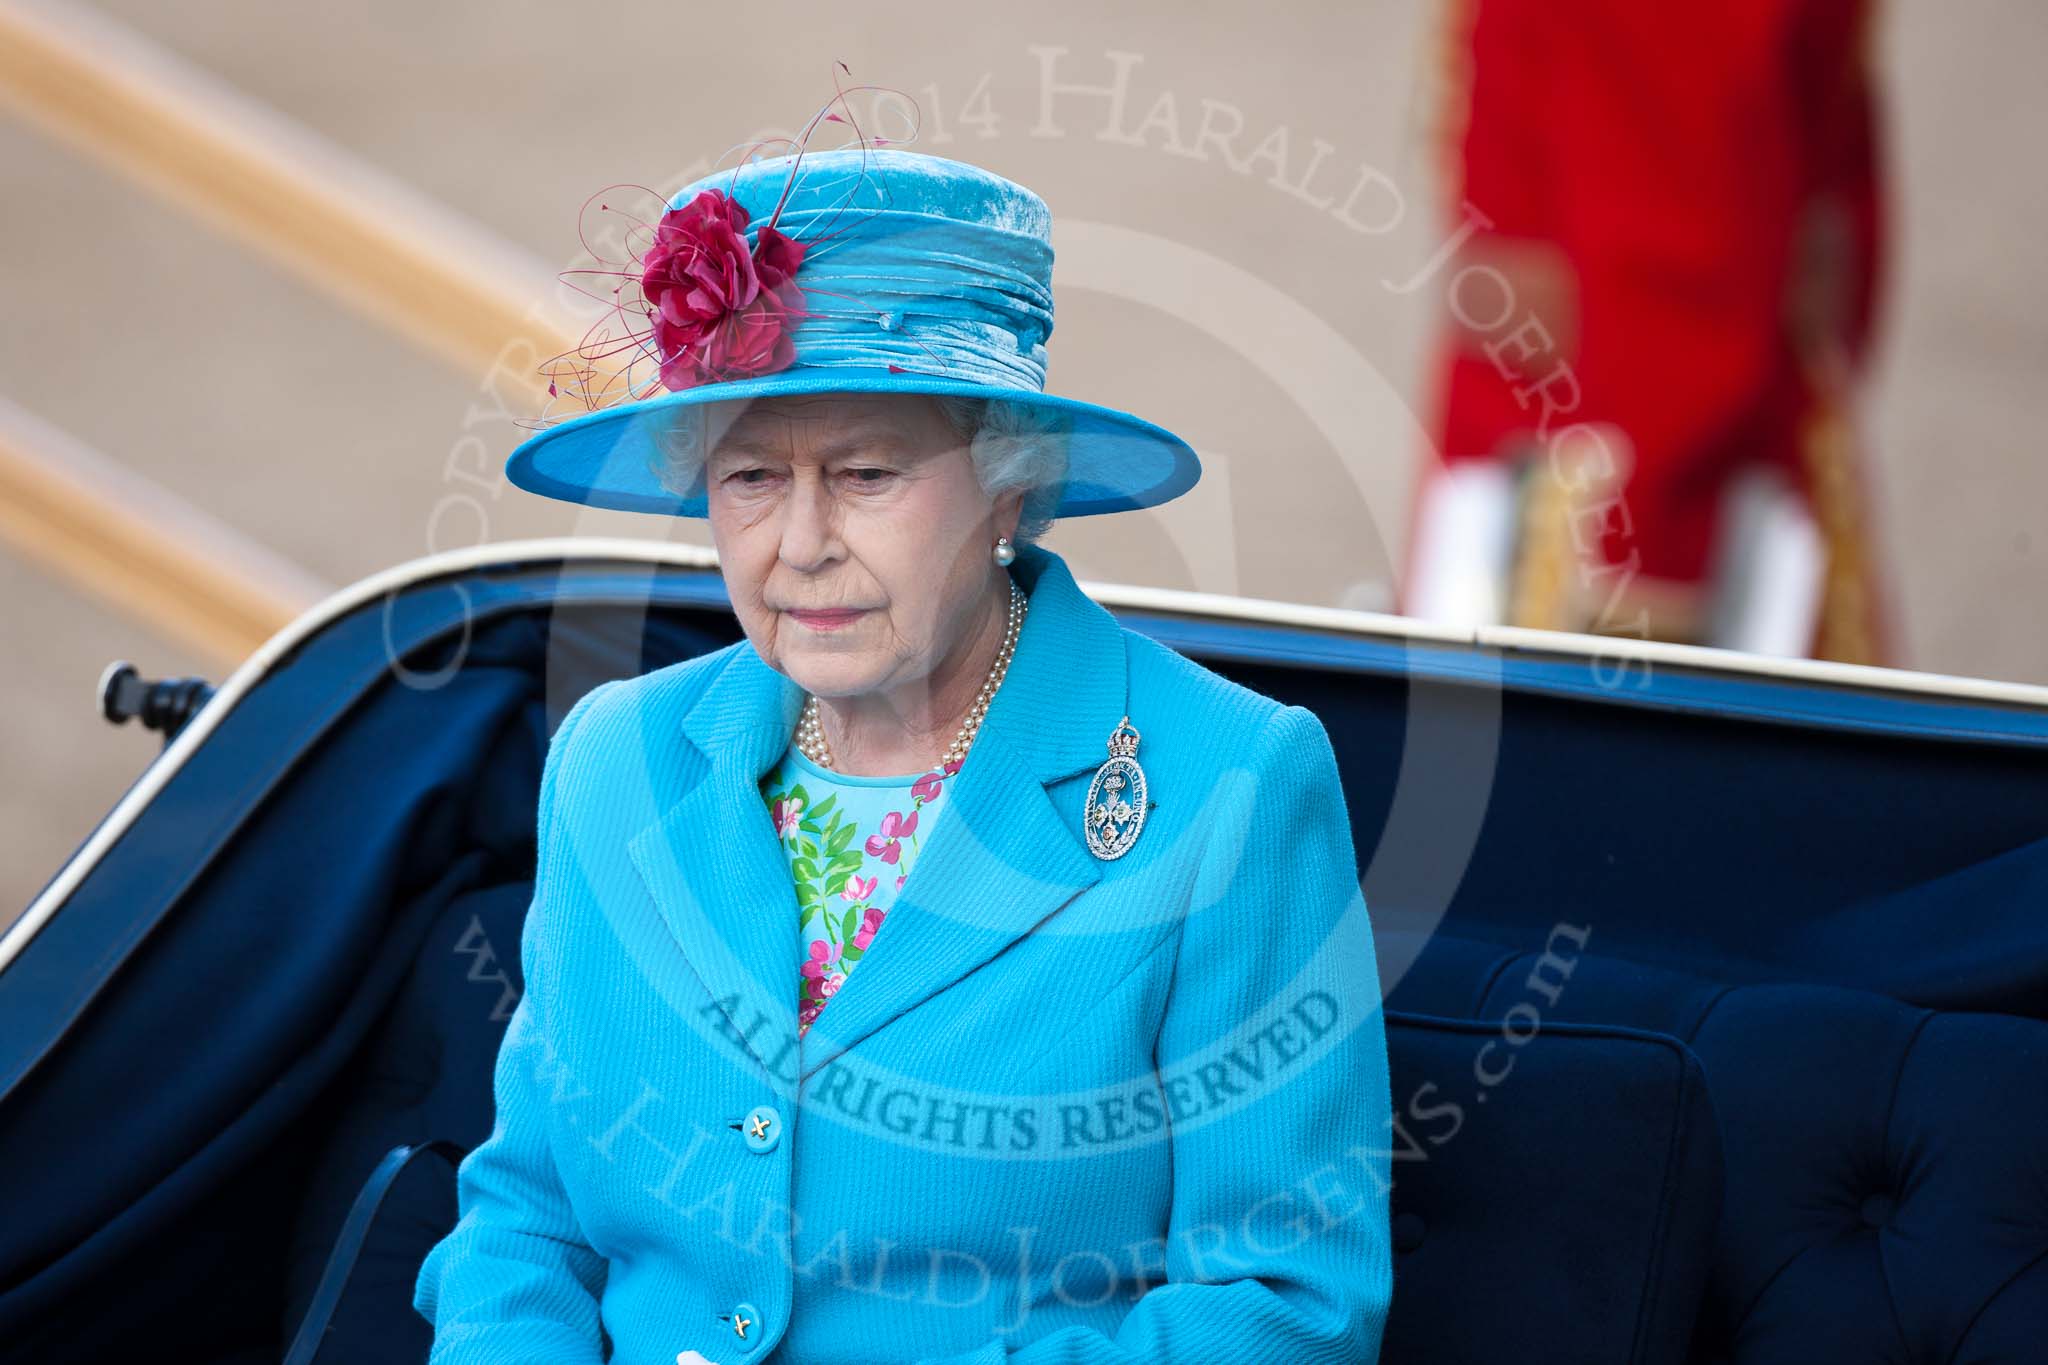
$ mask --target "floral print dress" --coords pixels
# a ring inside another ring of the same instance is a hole
[[[946,783],[960,765],[937,766],[921,774],[881,777],[841,774],[818,766],[792,745],[761,781],[761,793],[788,861],[796,892],[805,951],[799,966],[799,1033],[801,1037],[870,947],[942,809]]]

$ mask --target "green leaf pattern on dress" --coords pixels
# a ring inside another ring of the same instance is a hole
[[[957,764],[940,766],[900,783],[847,785],[832,791],[829,779],[800,765],[793,749],[761,780],[762,795],[792,876],[806,948],[799,972],[799,1029],[800,1037],[870,949],[896,895],[916,863],[922,837],[930,831],[931,815],[919,815],[939,799]]]

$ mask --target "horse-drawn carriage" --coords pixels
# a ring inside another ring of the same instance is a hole
[[[2048,1350],[2048,690],[1533,632],[1457,635],[1386,617],[1098,586],[1125,623],[1322,718],[1340,757],[1386,989],[1395,1094],[1393,1145],[1396,1291],[1385,1361],[2038,1362]],[[0,1361],[399,1361],[424,1359],[429,1333],[409,1304],[418,1261],[455,1218],[453,1162],[491,1128],[491,1061],[521,984],[518,940],[531,893],[536,784],[552,726],[588,688],[718,647],[739,635],[712,563],[680,547],[576,540],[496,547],[399,566],[310,611],[216,689],[113,679],[110,706],[144,713],[167,732],[167,746],[0,942]]]

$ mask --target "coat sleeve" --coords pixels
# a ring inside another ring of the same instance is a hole
[[[597,1365],[604,1360],[598,1301],[608,1272],[604,1259],[586,1243],[556,1169],[546,1133],[545,1113],[555,1068],[545,1000],[551,980],[544,933],[551,908],[551,880],[559,854],[554,843],[557,775],[574,727],[601,687],[580,699],[557,728],[543,765],[537,820],[536,888],[520,935],[524,989],[502,1040],[494,1068],[495,1121],[492,1133],[463,1160],[458,1170],[458,1223],[426,1256],[415,1283],[413,1305],[436,1329],[429,1365]]]
[[[1293,1365],[1375,1363],[1391,1300],[1391,1092],[1378,975],[1334,753],[1320,720],[1306,708],[1289,706],[1270,717],[1252,755],[1226,784],[1180,942],[1173,983],[1154,1058],[1171,1124],[1173,1194],[1164,1258],[1167,1277],[1136,1301],[1113,1335],[1069,1325],[1019,1347],[1000,1339],[920,1365],[1108,1365],[1112,1362],[1286,1361]],[[1217,1061],[1235,1048],[1241,1058],[1265,1059],[1263,1079],[1216,1105],[1202,1100],[1229,1091],[1208,1082],[1247,1074]]]

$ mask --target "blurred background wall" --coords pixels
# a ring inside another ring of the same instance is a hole
[[[916,97],[925,121],[916,148],[978,162],[1038,189],[1054,208],[1061,280],[1050,386],[1151,416],[1188,436],[1208,468],[1197,492],[1155,513],[1061,526],[1050,539],[1081,576],[1382,610],[1393,605],[1415,471],[1428,452],[1427,350],[1442,299],[1408,286],[1442,241],[1440,115],[1450,70],[1444,7],[1430,0],[1274,5],[1041,3],[1030,7],[605,4],[359,1],[351,6],[104,0],[48,10],[111,26],[107,42],[225,88],[303,140],[309,168],[337,165],[442,206],[544,307],[553,274],[577,264],[577,212],[587,196],[619,181],[670,191],[749,138],[791,131],[829,95],[833,64]],[[0,116],[0,374],[11,425],[85,466],[141,476],[146,490],[233,534],[282,593],[343,585],[401,561],[481,542],[575,533],[705,541],[700,524],[583,511],[512,490],[497,476],[524,400],[486,367],[440,359],[18,116]],[[2048,127],[2048,94],[2032,69],[2048,35],[2048,9],[2030,0],[1895,0],[1878,19],[1893,250],[1875,368],[1862,410],[1879,538],[1895,585],[1899,664],[1938,671],[2048,683],[2048,636],[2035,623],[2048,568],[2048,465],[2036,452],[2048,405],[2048,184],[2034,171]],[[150,758],[155,737],[97,719],[93,684],[115,657],[158,676],[226,670],[84,585],[0,544],[0,627],[7,645],[0,750],[0,924],[36,892]]]

